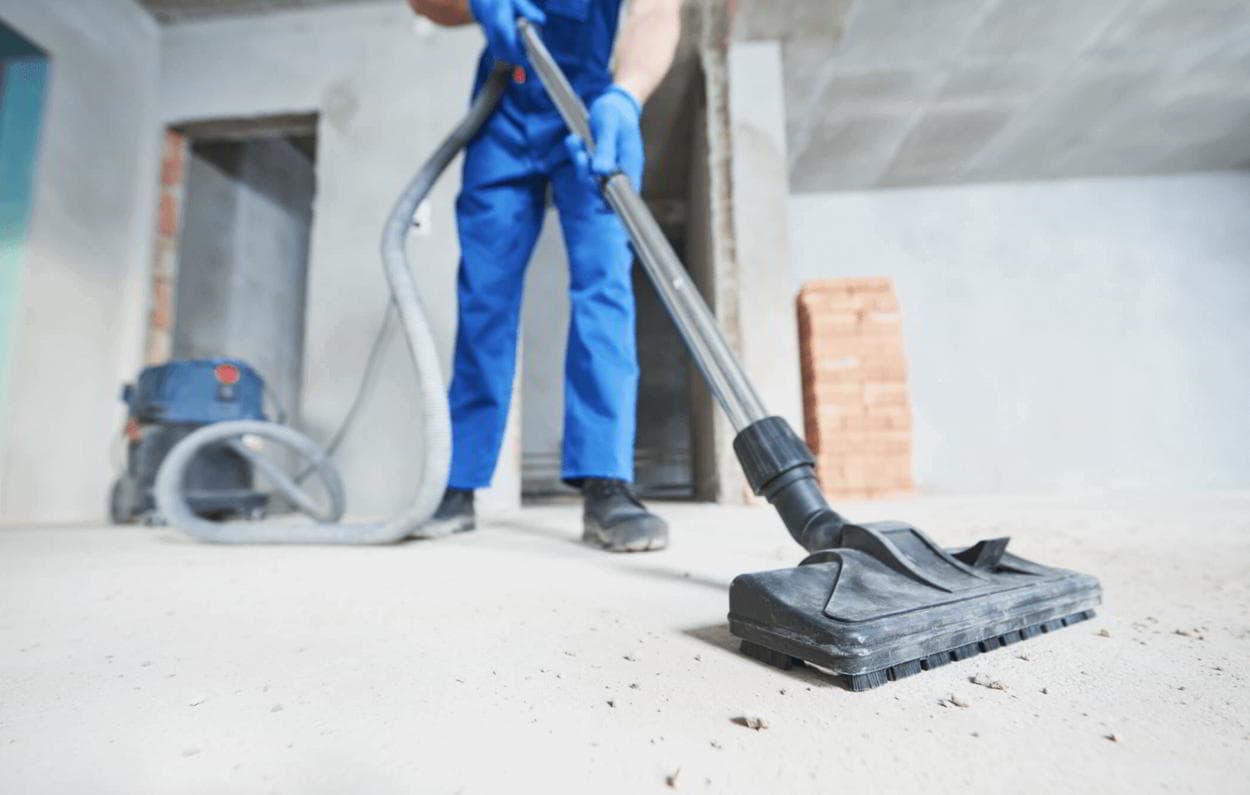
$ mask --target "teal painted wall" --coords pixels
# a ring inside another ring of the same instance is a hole
[[[21,289],[24,249],[33,200],[34,174],[48,68],[48,60],[34,45],[0,23],[0,417],[6,416],[11,361]]]

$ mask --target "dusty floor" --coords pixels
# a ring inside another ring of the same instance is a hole
[[[666,791],[668,776],[680,791],[825,792],[1042,790],[1248,792],[1250,780],[1250,494],[1168,499],[928,499],[848,507],[855,518],[907,518],[950,545],[1010,532],[1016,552],[1099,575],[1107,603],[1092,622],[858,695],[811,670],[785,673],[739,655],[725,627],[726,586],[735,573],[792,564],[801,557],[768,511],[674,504],[661,506],[675,526],[675,546],[667,553],[617,558],[577,545],[578,513],[572,505],[531,508],[463,537],[383,549],[221,548],[193,544],[167,529],[0,530],[0,792],[343,792]],[[730,721],[744,715],[764,717],[769,727],[756,732]],[[977,673],[1005,683],[1003,692],[969,682]],[[939,705],[952,694],[967,707]]]

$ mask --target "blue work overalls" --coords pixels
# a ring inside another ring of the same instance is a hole
[[[489,485],[501,445],[513,384],[524,274],[543,221],[547,188],[550,184],[569,258],[571,314],[565,365],[562,477],[568,482],[591,476],[632,481],[638,376],[634,300],[630,276],[632,257],[626,231],[593,184],[579,176],[562,141],[568,132],[537,78],[518,69],[494,113],[465,151],[462,189],[455,205],[461,251],[458,278],[459,319],[450,396],[454,438],[449,487],[469,490]],[[587,105],[611,84],[610,62],[622,0],[546,0],[542,38]],[[483,53],[474,90],[480,89],[494,61]]]

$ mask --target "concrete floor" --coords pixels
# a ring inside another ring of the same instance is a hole
[[[166,529],[61,528],[0,530],[0,792],[342,792],[665,791],[668,775],[679,790],[725,792],[1076,790],[1250,792],[1250,493],[1170,499],[932,499],[845,507],[857,519],[907,518],[950,545],[1010,532],[1015,550],[1037,560],[1096,573],[1107,591],[1105,607],[1094,621],[865,693],[849,693],[821,673],[770,669],[738,654],[725,626],[726,585],[737,572],[794,564],[801,557],[768,511],[676,504],[660,506],[675,526],[675,545],[668,553],[620,558],[579,547],[575,506],[530,507],[470,535],[385,549],[225,548],[197,545]],[[743,715],[764,717],[769,727],[757,732],[731,722]],[[1005,683],[1003,692],[968,682],[978,672]],[[968,707],[939,705],[953,694]]]

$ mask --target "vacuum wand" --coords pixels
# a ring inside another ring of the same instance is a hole
[[[626,175],[616,172],[599,183],[606,200],[624,223],[637,255],[712,392],[737,434],[733,446],[755,493],[766,497],[777,509],[794,538],[810,552],[834,545],[841,533],[843,519],[829,508],[816,482],[812,453],[784,419],[768,414],[692,279]],[[594,143],[588,110],[544,44],[537,29],[522,17],[516,21],[527,56],[562,119],[593,155]]]
[[[618,172],[602,181],[601,186],[606,199],[624,223],[645,269],[682,334],[715,397],[726,413],[735,430],[739,431],[768,416],[758,395],[750,384],[720,331],[707,305],[657,224],[624,174]],[[518,24],[529,59],[561,116],[570,129],[582,139],[591,155],[595,149],[586,107],[552,57],[533,26],[522,17]]]

